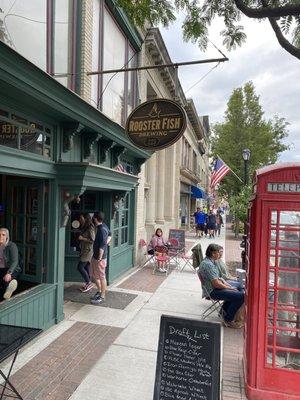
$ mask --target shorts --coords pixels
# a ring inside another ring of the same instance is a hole
[[[197,232],[198,230],[203,231],[205,231],[205,224],[203,223],[199,224],[197,224],[196,227]]]
[[[99,261],[93,258],[92,257],[91,264],[91,274],[94,279],[100,280],[105,279],[105,271],[107,263],[107,259],[103,259]]]

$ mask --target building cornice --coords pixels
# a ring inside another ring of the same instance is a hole
[[[168,64],[172,63],[172,61],[169,54],[161,34],[158,28],[150,28],[147,33],[145,43],[146,49],[151,57],[153,61],[154,65]],[[162,78],[164,82],[172,97],[175,98],[176,86],[176,80],[174,71],[170,68],[163,68],[159,70]],[[179,99],[179,103],[184,107],[186,103],[186,99],[183,90],[178,79],[177,88],[177,94]]]

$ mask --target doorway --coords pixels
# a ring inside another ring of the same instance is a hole
[[[14,176],[4,175],[0,175],[1,185],[0,208],[1,212],[0,217],[0,225],[6,227],[10,233],[10,240],[16,243],[22,263],[22,271],[18,279],[19,283],[17,293],[26,290],[40,283],[47,281],[47,233],[48,211],[48,182],[38,179],[22,178]]]

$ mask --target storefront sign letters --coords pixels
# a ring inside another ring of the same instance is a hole
[[[141,104],[131,113],[127,120],[126,127],[126,132],[132,142],[137,146],[144,149],[153,150],[159,150],[167,147],[175,143],[183,134],[186,128],[186,115],[184,109],[176,102],[166,99],[154,99]]]
[[[270,192],[287,192],[291,193],[295,192],[298,193],[300,192],[300,184],[294,183],[268,183],[268,184],[267,190]]]
[[[25,148],[29,146],[36,141],[39,135],[36,129],[35,124],[31,124],[27,127],[19,126],[9,122],[4,121],[0,121],[0,144],[7,146],[13,147],[17,147],[18,136],[20,139],[20,149]]]

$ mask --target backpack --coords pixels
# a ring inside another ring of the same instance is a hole
[[[200,264],[203,260],[204,259],[201,245],[200,243],[193,248],[192,249],[192,253],[193,267],[194,269],[198,268]]]

